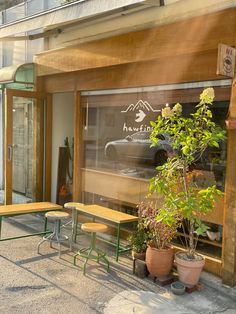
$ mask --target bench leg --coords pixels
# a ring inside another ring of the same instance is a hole
[[[47,230],[47,218],[45,215],[44,222],[44,231],[46,234]]]
[[[2,216],[0,216],[0,238],[1,240],[1,236],[2,222]]]
[[[117,237],[116,252],[116,261],[118,262],[119,257],[119,253],[120,239],[120,224],[118,224],[117,231]]]

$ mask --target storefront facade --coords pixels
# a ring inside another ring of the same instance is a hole
[[[226,141],[216,150],[210,150],[195,167],[203,173],[201,186],[215,185],[224,192],[224,199],[218,202],[213,213],[203,218],[212,232],[213,236],[206,235],[200,239],[197,250],[206,256],[206,269],[222,277],[224,282],[231,285],[236,284],[236,257],[235,172],[236,138],[234,126],[236,100],[235,83],[230,77],[216,75],[217,67],[218,44],[222,43],[232,47],[235,46],[236,10],[230,1],[208,1],[209,8],[205,1],[189,1],[187,6],[184,1],[169,0],[154,6],[147,4],[141,8],[131,7],[113,12],[114,16],[105,19],[97,17],[87,23],[58,23],[60,30],[50,25],[50,32],[44,31],[34,38],[40,38],[41,46],[37,48],[36,41],[30,41],[28,36],[24,36],[28,46],[36,44],[32,51],[49,50],[35,56],[36,70],[36,83],[33,88],[20,90],[14,85],[4,85],[5,111],[5,162],[5,203],[12,203],[12,190],[21,191],[35,201],[46,200],[57,201],[58,185],[58,148],[64,145],[65,138],[69,138],[73,164],[67,181],[73,188],[73,200],[88,203],[97,203],[114,209],[136,214],[138,205],[148,193],[149,179],[156,174],[155,166],[163,162],[171,148],[165,133],[160,138],[162,146],[150,150],[148,135],[151,128],[150,121],[154,120],[167,103],[171,106],[179,101],[183,106],[184,115],[191,114],[201,91],[206,87],[213,87],[216,95],[214,104],[212,108],[214,120],[224,128],[227,119],[232,121]],[[3,30],[2,36],[12,36],[10,43],[15,42],[13,50],[6,54],[10,58],[18,48],[25,46],[20,36],[15,38],[11,25]],[[74,14],[77,3],[66,6],[61,9]],[[23,178],[21,171],[24,162],[27,177],[18,182],[17,178]],[[58,11],[54,14],[57,18],[66,17]],[[181,233],[174,244],[179,248]],[[21,146],[25,148],[26,156],[20,151]],[[80,5],[89,5],[89,1],[85,1]],[[39,17],[35,17],[35,21],[42,23]],[[35,27],[28,23],[24,28]],[[20,136],[24,128],[27,132]],[[28,58],[20,60],[23,64]],[[24,180],[24,191],[21,185]]]
[[[199,94],[205,86],[214,86],[216,96],[213,111],[214,120],[223,126],[228,116],[229,108],[234,103],[234,98],[230,100],[233,89],[231,80],[216,75],[218,44],[223,43],[234,47],[235,39],[236,8],[222,11],[171,24],[125,34],[98,41],[39,54],[34,60],[38,65],[38,80],[40,89],[46,94],[73,93],[74,135],[73,200],[88,203],[101,203],[111,208],[134,213],[138,204],[148,192],[148,181],[155,173],[155,165],[163,161],[169,148],[168,141],[163,134],[163,146],[160,152],[148,149],[147,131],[150,131],[150,120],[154,120],[166,103],[171,105],[179,102],[183,104],[185,114],[189,114],[198,100]],[[236,230],[234,183],[232,161],[235,157],[235,130],[228,130],[228,141],[222,144],[218,151],[210,151],[207,158],[195,167],[204,172],[203,186],[215,184],[224,192],[226,198],[217,204],[215,213],[203,219],[209,223],[210,229],[218,235],[217,239],[202,238],[199,242],[199,249],[207,258],[206,269],[223,277],[224,283],[235,284],[236,254],[235,250]],[[50,151],[50,114],[52,120],[53,114],[49,109],[54,105],[52,100],[47,107],[48,115],[48,136],[45,143]],[[48,175],[48,189],[45,195],[50,198],[50,175]],[[47,170],[51,167],[49,157]]]

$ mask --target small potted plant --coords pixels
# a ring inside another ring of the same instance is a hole
[[[177,230],[180,225],[181,218],[178,213],[173,215],[170,213],[169,219],[168,223],[162,223],[162,221],[155,218],[159,216],[159,211],[156,206],[154,202],[150,201],[146,201],[141,203],[138,207],[139,216],[147,232],[147,239],[148,245],[146,253],[146,265],[149,272],[153,277],[162,277],[168,275],[171,271],[173,265],[174,257],[174,251],[171,245],[171,240],[176,236]]]
[[[180,281],[187,285],[193,285],[197,284],[202,269],[204,265],[204,261],[203,257],[196,253],[196,248],[198,236],[206,232],[207,226],[198,218],[205,215],[213,210],[216,199],[221,196],[222,192],[214,185],[202,188],[197,185],[198,181],[192,179],[197,175],[196,171],[193,171],[194,165],[202,156],[205,150],[209,147],[219,147],[219,143],[225,139],[225,131],[219,126],[212,121],[212,114],[210,107],[214,98],[214,89],[208,88],[201,93],[199,104],[195,107],[196,111],[187,117],[182,116],[182,107],[178,102],[172,109],[168,106],[162,110],[162,115],[158,117],[155,122],[150,122],[153,128],[150,138],[154,146],[158,144],[158,133],[164,133],[168,135],[176,154],[169,157],[166,163],[158,167],[156,176],[151,179],[150,186],[150,192],[162,195],[163,201],[156,219],[168,225],[170,217],[179,213],[183,219],[182,228],[185,235],[186,248],[187,252],[178,252],[175,257]],[[184,270],[187,266],[187,271]]]
[[[147,235],[146,231],[140,223],[137,225],[137,229],[128,237],[128,240],[131,246],[132,250],[131,255],[132,253],[132,258],[135,259],[145,260],[145,256],[147,247]]]

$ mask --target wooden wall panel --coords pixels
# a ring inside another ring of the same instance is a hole
[[[88,169],[83,169],[82,174],[82,183],[83,181],[82,190],[84,191],[97,194],[123,202],[131,204],[137,204],[141,202],[147,194],[148,190],[149,181],[131,177],[127,177],[119,175],[112,173]]]
[[[236,161],[235,163],[236,155],[236,130],[231,128],[228,132],[227,165],[225,191],[224,233],[223,242],[223,282],[229,285],[236,285],[236,174]],[[236,78],[235,78],[232,85],[232,89],[229,112],[229,118],[236,119]]]
[[[81,91],[86,90],[106,89],[115,88],[122,88],[168,84],[221,79],[223,78],[216,75],[217,49],[200,54],[182,55],[181,57],[177,56],[145,62],[114,66],[106,68],[97,69],[53,75],[45,77],[44,84],[45,91],[50,92],[64,92],[73,90],[76,84],[76,89]]]

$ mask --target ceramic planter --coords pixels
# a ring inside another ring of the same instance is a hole
[[[198,260],[190,260],[184,259],[184,256],[186,256],[186,253],[182,252],[177,252],[175,255],[175,260],[177,268],[178,275],[179,277],[179,281],[186,285],[190,287],[196,285],[199,281],[200,276],[205,263],[205,261],[203,257],[199,255],[198,256]]]
[[[154,277],[160,277],[168,275],[171,271],[173,265],[174,255],[174,251],[172,247],[170,247],[166,249],[159,249],[152,247],[148,246],[146,253],[146,263],[149,273]]]

